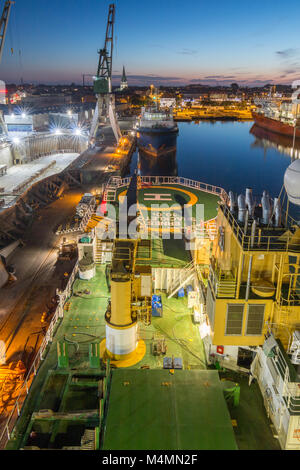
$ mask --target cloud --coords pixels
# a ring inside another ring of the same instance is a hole
[[[300,49],[294,48],[287,48],[289,49],[280,50],[275,52],[275,53],[278,57],[283,59],[287,59],[294,56],[298,54],[299,50]]]
[[[180,85],[189,83],[189,80],[185,79],[181,77],[167,76],[163,76],[151,74],[144,75],[134,74],[131,75],[127,73],[128,84],[133,86],[137,85],[138,86],[149,86],[150,84],[161,85]],[[119,82],[121,78],[121,75],[113,75],[112,78],[115,84]]]
[[[271,83],[275,80],[267,79],[262,79],[258,77],[253,77],[246,79],[239,79],[233,76],[229,76],[230,78],[229,80],[228,76],[221,76],[221,75],[216,78],[209,78],[205,77],[197,79],[192,79],[188,81],[192,84],[196,83],[198,84],[214,86],[230,86],[233,81],[241,85],[248,86],[257,86],[264,85],[268,83]],[[217,77],[215,76],[209,76],[212,77]]]
[[[297,72],[296,70],[292,69],[289,69],[282,71],[286,74],[293,74]]]
[[[127,74],[128,79],[137,79],[148,80],[146,79],[153,80],[159,80],[163,81],[176,80],[184,80],[183,78],[179,77],[161,76],[152,74],[146,75],[133,75]],[[121,75],[113,75],[112,79],[113,78],[121,78]]]
[[[184,47],[181,51],[177,51],[177,54],[190,55],[194,55],[198,53],[198,51],[196,50],[185,48]]]
[[[235,76],[233,75],[212,75],[210,76],[205,76],[204,79],[228,79],[235,78]]]

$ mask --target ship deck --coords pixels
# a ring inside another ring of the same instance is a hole
[[[140,324],[140,337],[146,342],[146,354],[140,362],[129,368],[112,370],[112,375],[104,437],[99,448],[122,449],[142,448],[149,449],[232,449],[237,447],[243,449],[278,449],[278,444],[272,435],[259,392],[253,393],[246,386],[242,389],[240,404],[231,414],[238,424],[233,433],[229,414],[222,396],[217,372],[206,370],[204,350],[198,326],[193,323],[192,316],[185,297],[168,299],[162,292],[163,317],[152,317],[152,323],[148,326]],[[105,372],[104,366],[92,369],[89,357],[89,343],[99,343],[105,336],[104,315],[109,295],[104,266],[98,266],[95,277],[88,281],[78,279],[74,282],[72,295],[65,306],[64,316],[57,329],[47,354],[38,371],[7,449],[16,449],[32,446],[43,448],[79,447],[81,437],[85,429],[95,428],[99,423],[99,408],[98,385]],[[167,350],[166,357],[181,357],[183,370],[175,370],[174,375],[163,369],[163,356],[154,356],[151,351],[152,338],[166,338]],[[67,346],[69,361],[68,367],[58,367],[57,344],[63,341]],[[260,440],[253,438],[258,422],[260,430]],[[122,422],[119,432],[115,433],[117,422]],[[162,387],[161,382],[171,383],[170,387]],[[39,411],[45,410],[52,410],[48,416]],[[249,398],[251,394],[251,410],[249,410]],[[126,389],[124,382],[132,384]],[[83,293],[87,288],[89,293]]]
[[[188,450],[233,450],[237,449],[233,430],[217,371],[198,371],[178,370],[172,375],[166,370],[118,370],[113,374],[112,385],[103,449],[156,450],[160,449],[169,450],[183,449]]]
[[[90,389],[88,394],[86,390],[73,391],[72,387],[74,374],[82,381],[82,376],[87,375],[97,377],[104,374],[104,368],[98,369],[91,368],[89,360],[89,343],[98,343],[105,338],[105,326],[104,315],[109,295],[104,266],[98,266],[94,279],[87,281],[78,279],[74,282],[72,295],[65,306],[64,317],[58,327],[47,354],[32,385],[29,396],[24,405],[22,413],[14,432],[14,437],[8,444],[7,449],[14,449],[30,445],[40,445],[44,448],[59,448],[63,445],[80,445],[76,432],[80,433],[83,427],[95,423],[95,416],[79,419],[76,427],[71,418],[71,414],[77,410],[86,410],[90,411],[98,408],[96,390]],[[146,353],[142,360],[130,368],[137,370],[144,366],[151,369],[163,369],[163,356],[153,356],[150,350],[154,335],[167,337],[167,356],[182,357],[184,369],[205,369],[205,360],[204,351],[198,328],[193,322],[191,312],[187,307],[187,298],[169,299],[163,294],[163,318],[153,317],[151,325],[140,325],[140,337],[146,342]],[[60,341],[67,344],[69,363],[67,368],[58,368],[57,346]],[[41,410],[50,409],[57,413],[71,413],[69,422],[59,416],[56,421],[54,416],[45,420],[32,413],[37,413]],[[61,436],[56,438],[54,434],[63,432],[56,429],[65,429],[64,433],[69,434],[69,425],[75,429],[73,439]],[[38,433],[34,442],[29,436],[32,431]],[[55,421],[57,425],[49,430],[46,421],[51,423],[51,427]],[[82,293],[88,288],[90,294]]]
[[[95,277],[90,280],[75,279],[70,297],[65,304],[63,318],[59,320],[52,342],[48,345],[44,359],[32,384],[18,421],[6,448],[13,449],[36,447],[44,449],[80,448],[82,436],[86,430],[102,429],[96,432],[96,449],[166,449],[278,449],[278,443],[272,436],[267,417],[261,403],[262,399],[257,390],[249,398],[249,390],[254,390],[256,384],[247,389],[244,379],[239,408],[231,410],[227,408],[217,370],[207,370],[204,347],[198,325],[193,322],[192,309],[188,308],[187,297],[168,299],[165,292],[158,292],[162,297],[162,317],[152,317],[150,326],[139,322],[139,338],[145,342],[146,352],[142,359],[134,365],[120,369],[111,368],[111,372],[105,380],[106,366],[102,361],[90,355],[91,343],[97,347],[105,337],[105,323],[104,316],[110,294],[105,265],[97,265]],[[147,194],[161,194],[167,205],[189,202],[205,204],[205,220],[215,217],[218,195],[175,185],[169,187],[149,187],[139,191],[139,201],[148,203]],[[152,238],[151,260],[138,261],[156,267],[184,268],[191,259],[183,239]],[[175,369],[174,374],[163,368],[164,357],[182,359],[182,369]],[[153,355],[153,344],[163,339],[167,347],[165,355]],[[260,439],[252,439],[259,421]],[[230,419],[236,419],[238,426],[234,428]],[[103,413],[101,397],[106,399]],[[104,393],[103,385],[106,381],[108,387]]]

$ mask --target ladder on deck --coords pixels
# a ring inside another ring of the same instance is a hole
[[[93,429],[86,429],[81,439],[81,443],[80,450],[95,450],[96,446],[95,445],[95,430]]]
[[[222,298],[235,298],[236,292],[237,279],[236,276],[236,271],[232,272],[233,271],[219,271],[216,275],[215,280],[216,296]]]

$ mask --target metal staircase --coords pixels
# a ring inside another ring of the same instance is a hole
[[[103,200],[103,202],[114,202],[116,199],[116,188],[107,188],[104,193]]]
[[[236,270],[234,271],[231,270],[227,271],[219,269],[216,271],[214,271],[211,266],[210,271],[210,281],[214,288],[215,295],[219,298],[235,298],[236,292],[237,279],[237,275]]]
[[[95,440],[95,430],[93,429],[86,429],[81,439],[81,443],[80,450],[95,450],[96,446],[95,445],[96,438]]]
[[[97,238],[96,239],[96,249],[95,258],[94,260],[95,264],[104,264],[108,262],[110,262],[111,256],[107,256],[107,253],[112,253],[112,249],[113,243],[108,241],[102,241],[101,239]]]
[[[94,260],[95,264],[102,264],[102,255],[103,255],[101,247],[101,240],[97,238],[96,239],[96,247],[95,258]]]
[[[103,217],[101,216],[99,216],[94,213],[93,213],[90,218],[85,228],[85,232],[89,232],[98,225],[99,221],[103,219]]]
[[[187,283],[192,281],[196,275],[196,271],[195,270],[193,261],[192,261],[183,268],[174,270],[173,271],[173,278],[169,284],[169,288],[168,289],[169,293],[168,298],[169,299],[175,295],[179,290],[187,284]]]
[[[108,182],[106,187],[104,191],[103,198],[102,202],[114,202],[116,199],[116,194],[117,190],[120,185],[121,179],[120,177],[111,177]]]
[[[280,338],[282,344],[285,350],[289,351],[289,349],[291,345],[292,338],[289,319],[292,313],[292,309],[289,306],[285,305],[280,305],[279,308],[279,320],[277,323],[277,334],[278,338]]]

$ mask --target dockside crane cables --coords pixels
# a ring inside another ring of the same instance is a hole
[[[5,40],[7,29],[9,18],[11,7],[15,2],[10,0],[7,0],[4,5],[0,20],[0,64],[1,62]]]

